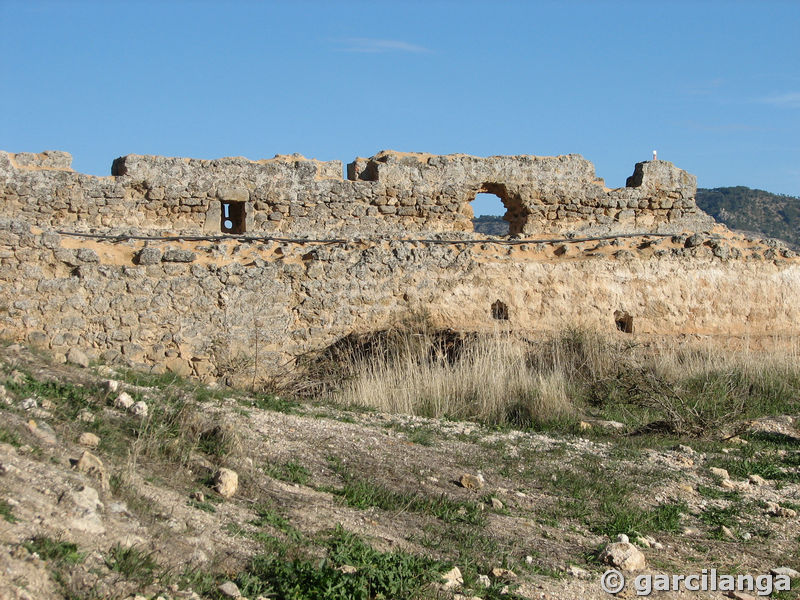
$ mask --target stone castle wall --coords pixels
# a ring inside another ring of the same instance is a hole
[[[342,163],[311,160],[295,155],[253,162],[243,158],[203,160],[130,155],[114,160],[111,177],[94,177],[72,172],[68,153],[15,154],[0,152],[0,183],[6,210],[34,223],[55,227],[156,230],[177,233],[220,233],[222,203],[240,203],[244,211],[244,232],[282,234],[303,237],[325,234],[358,236],[397,235],[406,232],[449,232],[472,231],[472,201],[481,191],[496,194],[505,202],[511,234],[557,233],[571,231],[679,230],[702,215],[695,205],[696,178],[664,161],[638,163],[625,188],[609,189],[595,175],[592,164],[578,155],[551,157],[517,156],[481,158],[462,155],[440,156],[383,152],[369,159],[357,159],[348,166],[348,179],[342,179]]]
[[[95,360],[119,360],[213,380],[255,368],[265,377],[292,367],[297,358],[351,333],[383,328],[410,314],[424,313],[439,326],[465,330],[504,328],[534,332],[578,325],[613,331],[620,329],[620,315],[640,333],[762,336],[800,332],[800,262],[788,249],[733,234],[710,222],[694,205],[694,177],[664,162],[638,163],[627,188],[608,190],[596,178],[591,164],[577,156],[551,158],[440,156],[383,153],[348,165],[349,180],[342,180],[342,163],[312,161],[293,156],[255,162],[237,158],[212,161],[134,156],[116,159],[111,177],[93,177],[71,172],[69,154],[0,154],[0,335],[46,347],[61,356],[78,347]],[[498,239],[471,233],[469,201],[482,189],[504,197],[515,236]],[[220,235],[224,204],[242,207],[245,235]],[[501,318],[491,307],[499,302],[506,309]],[[599,232],[609,239],[586,239]]]

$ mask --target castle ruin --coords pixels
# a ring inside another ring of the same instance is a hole
[[[727,231],[695,206],[696,178],[664,160],[637,163],[624,188],[610,189],[595,174],[593,164],[577,155],[555,157],[438,155],[385,152],[348,164],[346,179],[341,161],[322,162],[292,155],[257,161],[238,158],[207,160],[131,155],[115,159],[109,178],[72,172],[70,155],[62,152],[0,154],[0,335],[44,347],[63,358],[76,347],[92,359],[131,364],[214,381],[247,366],[267,375],[291,368],[299,356],[327,346],[349,333],[381,329],[411,314],[425,313],[438,326],[461,330],[510,329],[531,333],[581,325],[625,334],[751,336],[798,334],[800,319],[800,261],[785,247]],[[481,192],[496,194],[505,205],[509,236],[485,236],[473,231],[471,202]]]

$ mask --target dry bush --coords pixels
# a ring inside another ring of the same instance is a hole
[[[339,355],[342,386],[329,394],[333,400],[345,404],[374,408],[382,411],[461,419],[474,419],[489,423],[503,423],[510,420],[527,423],[568,417],[575,413],[567,395],[567,383],[560,370],[534,370],[529,367],[530,343],[506,332],[465,336],[418,327],[413,329],[397,329],[383,333],[359,346],[352,345],[347,353]]]

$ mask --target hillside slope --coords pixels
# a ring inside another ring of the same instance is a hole
[[[760,574],[778,566],[800,566],[797,550],[800,483],[797,428],[783,424],[786,434],[750,434],[750,446],[695,441],[697,450],[663,440],[650,449],[613,432],[587,430],[580,436],[493,429],[471,423],[336,409],[330,406],[302,404],[272,396],[210,389],[179,380],[100,367],[84,369],[58,364],[16,345],[0,348],[0,598],[29,599],[158,597],[189,600],[234,598],[323,599],[366,598],[367,588],[396,599],[478,597],[486,600],[607,598],[598,580],[605,567],[597,553],[621,532],[637,537],[651,572],[695,572],[698,551],[709,566]],[[238,485],[221,482],[225,468],[238,472]],[[454,577],[442,578],[455,565],[464,579]]]
[[[708,189],[698,188],[696,201],[699,207],[730,228],[756,233],[763,236],[785,240],[796,247],[800,245],[800,198],[775,194],[763,190],[753,189],[742,186]]]

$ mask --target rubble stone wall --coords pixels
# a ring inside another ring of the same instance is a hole
[[[426,314],[436,325],[462,330],[507,329],[529,333],[579,325],[612,332],[631,329],[636,333],[759,336],[800,333],[800,261],[785,247],[732,233],[712,223],[694,205],[694,178],[666,162],[639,163],[626,188],[608,191],[595,177],[591,164],[577,156],[552,158],[403,155],[388,152],[350,164],[348,181],[341,178],[342,163],[312,161],[293,156],[255,162],[237,158],[212,161],[134,156],[116,160],[111,177],[93,177],[71,172],[69,154],[52,152],[37,155],[0,153],[0,336],[43,346],[61,356],[78,347],[93,359],[125,362],[214,380],[253,372],[266,376],[284,372],[306,353],[324,347],[350,333],[380,329],[412,314]],[[470,200],[482,189],[503,195],[513,219],[525,217],[519,235],[501,239],[466,233]],[[245,203],[246,231],[267,236],[218,236],[223,203]],[[598,229],[612,235],[607,239],[584,239]]]
[[[9,211],[33,223],[55,227],[156,230],[178,233],[221,233],[222,203],[242,203],[245,214],[245,232],[281,234],[304,237],[324,234],[355,236],[398,235],[407,232],[472,232],[472,202],[479,192],[496,193],[506,205],[511,234],[561,233],[566,232],[679,231],[706,217],[695,205],[696,178],[664,161],[638,163],[625,188],[609,189],[595,176],[593,164],[577,155],[553,157],[517,156],[475,157],[463,155],[442,156],[383,152],[369,159],[357,159],[347,167],[348,179],[343,179],[341,161],[322,162],[293,155],[258,161],[236,158],[206,160],[130,155],[114,160],[111,177],[87,176],[70,170],[71,157],[67,153],[15,154],[0,152],[0,197]]]

